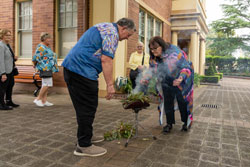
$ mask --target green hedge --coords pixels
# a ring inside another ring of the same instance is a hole
[[[210,66],[211,64],[218,67],[218,71],[223,72],[234,72],[236,70],[236,66],[235,66],[237,63],[237,61],[235,57],[227,56],[213,56],[209,55],[207,56],[206,57],[206,66]]]
[[[237,59],[237,72],[242,72],[249,73],[250,71],[250,58],[243,58],[241,57]]]
[[[217,76],[200,76],[200,81],[203,82],[214,83],[218,83],[220,79],[220,76],[216,75]]]
[[[223,73],[215,73],[216,76],[217,74],[220,78],[221,80],[223,77]]]

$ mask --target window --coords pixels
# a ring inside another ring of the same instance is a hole
[[[76,44],[77,40],[77,0],[60,0],[59,3],[59,58],[64,58],[75,44]]]
[[[20,58],[31,58],[32,56],[32,1],[28,1],[24,2],[20,2],[18,5],[18,29],[19,47],[19,54]]]
[[[154,36],[162,36],[162,21],[161,21],[154,16],[150,14],[144,10],[140,9],[139,14],[139,41],[143,42],[145,46],[149,45],[148,44],[150,39]],[[144,51],[149,52],[149,48],[148,47],[145,47],[146,50]]]
[[[145,12],[142,10],[140,10],[139,15],[139,41],[143,42],[144,44],[145,37],[145,33],[144,35],[145,31],[144,33],[145,27]]]
[[[155,36],[161,36],[161,32],[162,30],[161,29],[162,25],[161,21],[157,20],[155,22]]]
[[[150,39],[154,36],[154,20],[153,16],[149,15],[148,14],[147,21],[147,39],[146,44],[148,44]],[[147,46],[146,48],[147,52],[149,52],[149,48]]]

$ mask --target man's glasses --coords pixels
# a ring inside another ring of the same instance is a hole
[[[141,46],[137,46],[138,49],[144,48]]]

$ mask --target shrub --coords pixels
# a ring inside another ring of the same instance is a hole
[[[196,73],[194,73],[194,85],[199,86],[200,84],[200,75]]]
[[[212,62],[209,66],[210,67],[206,70],[205,71],[205,75],[209,76],[213,76],[215,72],[213,66]]]
[[[132,83],[130,79],[128,79],[128,81],[126,85],[122,87],[123,93],[131,93],[132,89]]]
[[[213,61],[213,56],[209,55],[207,55],[206,58],[206,64],[207,66],[211,64]]]
[[[214,83],[218,83],[220,78],[220,76],[216,75],[218,76],[200,76],[200,81],[203,82]]]
[[[221,80],[223,77],[223,73],[215,73],[216,76],[217,74],[220,78]]]

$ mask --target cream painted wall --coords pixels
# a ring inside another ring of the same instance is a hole
[[[198,0],[176,0],[172,1],[172,11],[175,10],[185,10],[196,9],[196,1]]]
[[[115,55],[114,64],[114,79],[119,76],[123,76],[123,78],[126,74],[126,65],[127,59],[126,61],[127,49],[127,40],[125,40],[120,42],[119,42],[117,50]],[[126,0],[114,0],[114,20],[115,22],[121,18],[126,17],[128,16],[127,11],[128,11],[127,7],[128,5],[128,1]]]
[[[92,24],[91,26],[92,26],[98,23],[104,22],[108,22],[112,21],[111,18],[111,0],[93,0],[89,2],[93,4],[91,4],[92,8],[91,12],[90,10],[92,18],[90,19]]]
[[[91,0],[90,3],[90,27],[98,23],[105,22],[111,22],[113,21],[111,15],[112,17],[111,8],[111,0]],[[102,90],[106,90],[106,85],[105,80],[102,72],[99,76],[99,89]]]
[[[115,22],[121,18],[126,17],[128,16],[127,12],[128,0],[92,0],[90,5],[90,26],[92,26],[98,23],[105,22]],[[127,45],[127,41],[125,40],[126,41],[119,42],[118,46],[113,63],[113,79],[114,81],[116,77],[121,76],[125,76],[126,74],[126,63]],[[100,91],[105,91],[106,89],[106,84],[102,72],[99,76],[99,87]]]
[[[191,20],[190,17],[189,17],[184,18],[183,16],[183,18],[179,20],[175,20],[172,25],[174,26],[179,30],[186,29],[193,26],[197,26],[197,24],[196,20]],[[172,30],[174,29],[173,27]]]

